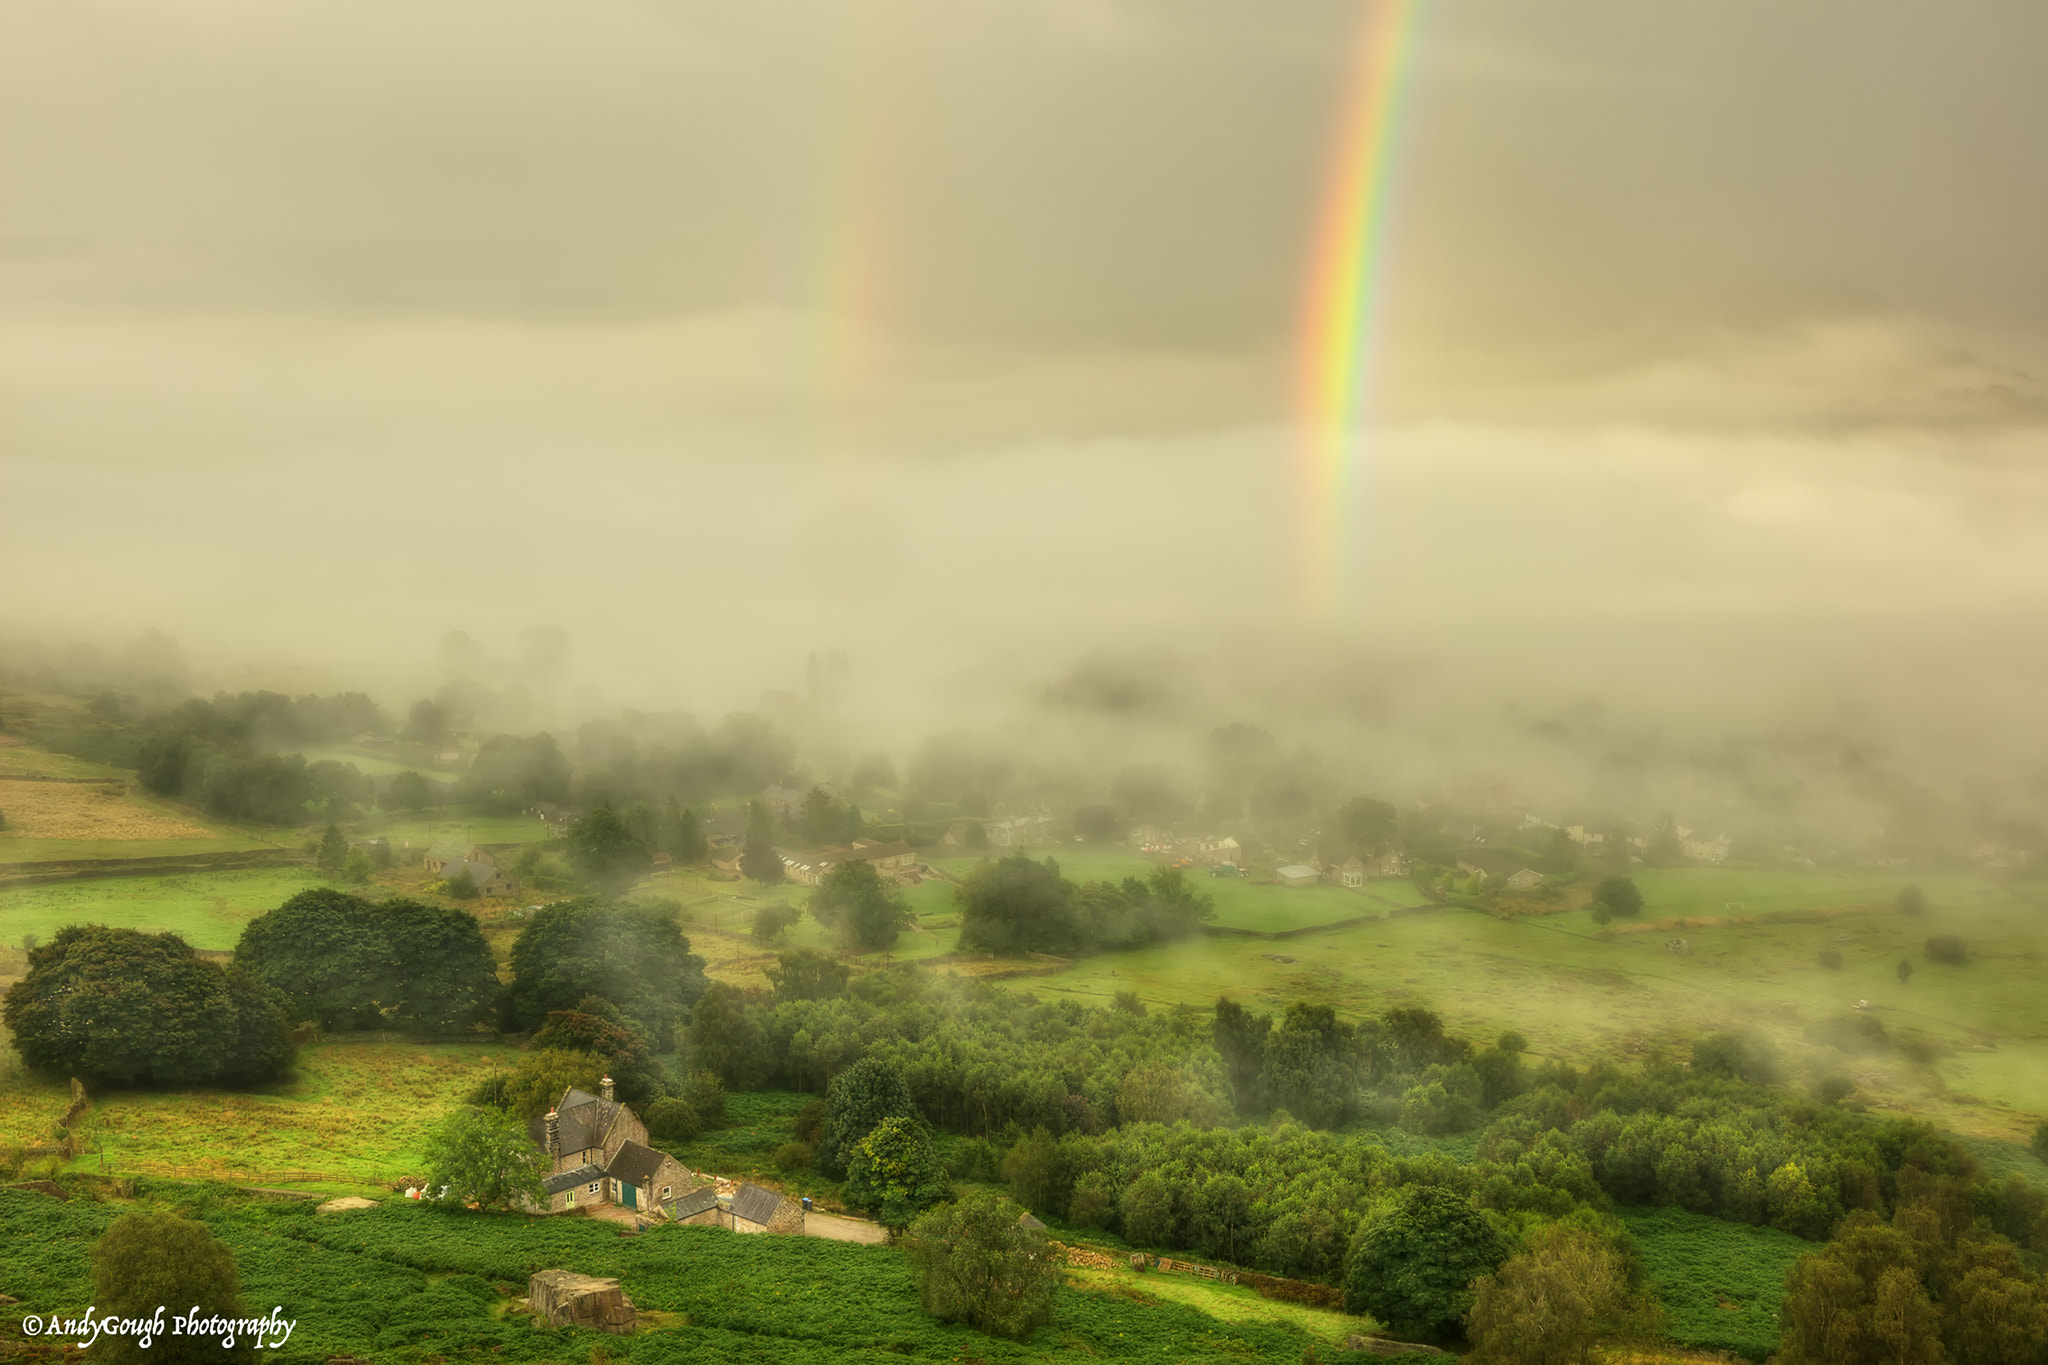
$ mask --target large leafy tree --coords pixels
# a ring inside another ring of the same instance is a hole
[[[921,1118],[891,1117],[881,1120],[853,1149],[843,1188],[846,1201],[870,1213],[887,1228],[900,1231],[908,1226],[919,1214],[950,1197],[951,1188],[930,1133]]]
[[[924,1310],[943,1321],[962,1322],[991,1335],[1020,1339],[1051,1318],[1060,1276],[1060,1258],[1042,1234],[1022,1225],[1023,1210],[1002,1196],[979,1191],[961,1200],[932,1208],[912,1223],[903,1243]]]
[[[510,1207],[525,1201],[542,1202],[545,1196],[542,1184],[549,1162],[533,1141],[524,1122],[514,1114],[495,1108],[466,1107],[452,1114],[430,1135],[426,1152],[430,1189],[450,1201],[487,1208]]]
[[[570,864],[587,885],[601,892],[616,893],[632,885],[646,870],[650,862],[650,853],[647,845],[609,805],[596,808],[572,824],[566,837]]]
[[[1399,1334],[1442,1338],[1456,1335],[1473,1302],[1471,1284],[1506,1260],[1508,1247],[1486,1218],[1465,1196],[1437,1186],[1412,1186],[1395,1196],[1390,1204],[1362,1224],[1350,1251],[1344,1282],[1346,1311],[1370,1314]]]
[[[826,1111],[820,1131],[817,1160],[821,1170],[837,1179],[845,1173],[859,1144],[885,1119],[913,1117],[917,1111],[907,1083],[899,1067],[877,1058],[862,1058],[833,1079],[827,1087]]]
[[[59,1077],[73,1076],[112,1085],[175,1087],[219,1081],[244,1082],[270,1078],[289,1063],[291,1052],[284,1013],[277,1001],[256,982],[202,959],[179,936],[74,924],[29,954],[29,972],[8,990],[3,1015],[22,1059],[32,1070]]]
[[[751,1087],[763,1078],[758,1033],[743,994],[728,983],[712,982],[694,1003],[687,1028],[679,1031],[679,1049],[686,1051],[694,1068],[709,1071],[736,1088]]]
[[[391,1026],[428,1031],[459,1031],[485,1018],[497,991],[494,958],[474,917],[463,911],[406,900],[376,902],[325,888],[305,891],[248,924],[236,948],[236,962],[281,994],[293,1016],[335,1030]]]
[[[626,1026],[608,1002],[585,999],[576,1010],[551,1012],[528,1046],[536,1050],[557,1049],[589,1053],[602,1057],[622,1099],[638,1106],[654,1096],[666,1083],[666,1072],[652,1056],[646,1040]]]
[[[1833,1244],[1801,1259],[1788,1274],[1782,1311],[1781,1361],[1788,1365],[1938,1365],[1944,1359],[1939,1330],[1939,1314],[1921,1279],[1921,1251],[1903,1231],[1882,1222],[1872,1213],[1858,1210],[1843,1220]]]
[[[978,865],[956,888],[954,898],[961,911],[961,947],[1010,955],[1033,950],[1052,953],[1075,950],[1087,941],[1075,905],[1074,886],[1062,879],[1053,860],[1038,861],[1020,854]]]
[[[833,869],[810,899],[810,911],[822,923],[836,928],[842,940],[850,946],[869,949],[884,948],[894,943],[900,932],[914,918],[907,903],[882,878],[870,862],[854,861]]]
[[[92,1249],[93,1303],[105,1318],[150,1318],[161,1308],[180,1314],[196,1307],[201,1318],[217,1315],[229,1319],[248,1316],[242,1304],[238,1270],[232,1250],[201,1223],[172,1213],[138,1211],[121,1216],[106,1229]],[[220,1338],[172,1334],[167,1325],[164,1335],[153,1337],[145,1348],[140,1337],[103,1337],[95,1344],[92,1359],[140,1365],[171,1365],[255,1358],[247,1338],[238,1338],[235,1350],[223,1350]]]
[[[463,784],[465,797],[486,810],[509,814],[545,802],[561,802],[568,797],[572,771],[553,734],[543,732],[531,736],[497,735],[483,741]]]
[[[506,997],[512,1028],[536,1029],[551,1011],[572,1009],[587,996],[600,996],[615,1003],[629,1022],[646,1037],[666,1038],[707,987],[703,959],[691,952],[689,940],[680,932],[673,907],[639,905],[584,898],[552,904],[538,912],[514,942],[510,956],[514,976]]]
[[[1657,1319],[1654,1299],[1630,1286],[1626,1263],[1608,1239],[1589,1226],[1555,1223],[1533,1234],[1526,1249],[1474,1283],[1474,1302],[1468,1318],[1468,1334],[1487,1359],[1505,1365],[1585,1365],[1596,1342],[1647,1335]]]
[[[1600,918],[1602,910],[1608,918],[1616,917],[1627,918],[1640,914],[1644,904],[1641,892],[1632,879],[1624,876],[1608,876],[1595,887],[1592,897],[1596,918]]]
[[[389,782],[380,803],[387,811],[395,808],[410,811],[418,811],[430,803],[432,793],[431,785],[425,777],[416,771],[407,770],[394,775]]]

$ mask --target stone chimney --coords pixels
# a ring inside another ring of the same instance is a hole
[[[615,1097],[615,1087],[613,1078],[605,1074],[601,1079],[601,1098],[606,1101],[613,1101]]]
[[[559,1121],[558,1111],[552,1107],[545,1116],[545,1149],[552,1158],[560,1156]]]

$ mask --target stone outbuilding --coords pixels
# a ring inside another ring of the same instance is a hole
[[[589,1277],[563,1269],[549,1269],[534,1273],[529,1282],[528,1310],[562,1326],[580,1327],[620,1335],[632,1333],[636,1323],[636,1312],[630,1299],[622,1292],[618,1279]]]
[[[663,1205],[663,1210],[672,1222],[725,1228],[729,1230],[731,1225],[730,1215],[722,1206],[714,1186],[706,1186],[677,1196]]]
[[[730,1213],[732,1230],[743,1233],[781,1233],[801,1235],[805,1229],[805,1215],[801,1204],[796,1198],[752,1184],[741,1184],[732,1197]]]

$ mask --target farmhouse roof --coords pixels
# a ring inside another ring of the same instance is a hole
[[[449,863],[459,863],[465,861],[471,846],[465,843],[444,840],[434,844],[429,848],[427,856]]]
[[[671,1219],[681,1220],[719,1207],[716,1187],[708,1185],[680,1196],[670,1201],[665,1207]]]
[[[781,1193],[751,1184],[742,1184],[733,1196],[732,1209],[734,1218],[765,1225],[787,1197]]]
[[[573,1087],[567,1090],[557,1109],[560,1143],[559,1152],[568,1153],[602,1146],[620,1106],[617,1101],[605,1101]],[[545,1119],[537,1117],[529,1121],[529,1131],[536,1144],[545,1148]]]
[[[1302,864],[1294,864],[1281,867],[1277,870],[1277,875],[1284,877],[1320,877],[1320,872],[1316,868]]]
[[[596,1165],[587,1163],[572,1170],[559,1173],[546,1177],[542,1182],[544,1190],[551,1195],[588,1183],[599,1181],[605,1177],[605,1172]]]
[[[500,869],[493,863],[468,860],[464,859],[451,871],[444,867],[448,881],[465,873],[469,874],[475,885],[481,887],[500,875]]]
[[[656,1173],[666,1158],[664,1153],[629,1139],[623,1143],[609,1165],[607,1173],[613,1178],[636,1185],[641,1183]]]
[[[1021,1228],[1031,1231],[1043,1233],[1047,1231],[1047,1226],[1030,1212],[1025,1212],[1018,1221]]]

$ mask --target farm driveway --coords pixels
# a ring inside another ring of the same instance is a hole
[[[886,1240],[886,1230],[879,1224],[863,1220],[812,1212],[805,1218],[805,1235],[864,1244],[879,1244]]]

